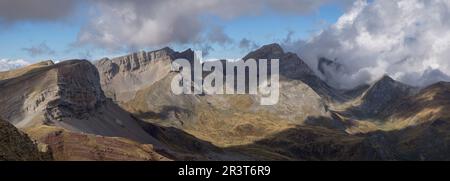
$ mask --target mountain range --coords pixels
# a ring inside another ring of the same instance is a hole
[[[427,87],[415,87],[404,84],[386,76],[370,85],[362,85],[350,90],[337,89],[329,85],[296,54],[284,51],[279,44],[269,44],[249,53],[242,59],[280,59],[280,102],[271,106],[260,106],[260,95],[175,95],[170,90],[171,82],[176,73],[171,70],[171,63],[178,58],[194,59],[194,52],[189,49],[180,53],[168,48],[147,52],[143,51],[115,58],[105,58],[97,61],[69,60],[56,63],[45,61],[28,66],[0,73],[0,143],[0,160],[149,160],[153,161],[178,160],[450,160],[450,122],[448,111],[450,107],[450,83],[440,82]],[[322,63],[331,63],[322,58]]]

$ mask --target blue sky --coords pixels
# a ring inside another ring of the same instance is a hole
[[[364,83],[374,82],[386,74],[405,83],[418,86],[429,85],[438,81],[450,81],[450,30],[449,12],[450,1],[440,0],[268,0],[63,0],[0,0],[0,71],[13,68],[42,60],[53,60],[82,59],[95,60],[105,57],[115,57],[141,50],[153,50],[168,46],[180,52],[188,48],[196,50],[209,50],[205,59],[223,58],[228,59],[240,58],[253,49],[265,44],[280,43],[287,49],[294,52],[332,86],[340,88],[351,88]],[[319,72],[317,68],[320,56],[336,61],[340,68],[333,67],[321,68],[327,72]],[[285,42],[288,36],[292,42]]]
[[[156,45],[136,47],[138,49],[147,50],[151,50],[158,47],[169,46],[177,50],[182,50],[187,48],[200,49],[204,46],[211,46],[213,49],[206,58],[239,58],[250,50],[239,48],[239,42],[245,38],[253,42],[257,45],[262,45],[275,42],[282,43],[290,32],[293,39],[308,39],[311,35],[329,25],[335,23],[338,18],[342,15],[344,10],[340,5],[331,3],[320,6],[320,8],[307,13],[298,14],[294,13],[282,13],[268,10],[257,15],[244,15],[231,18],[223,18],[213,15],[208,15],[200,19],[208,22],[206,26],[218,26],[222,28],[224,33],[232,40],[224,44],[209,42],[192,43],[194,42],[179,43],[175,42],[162,45]],[[23,19],[12,22],[4,23],[0,23],[0,40],[2,40],[0,46],[0,59],[23,59],[32,62],[49,59],[56,60],[61,60],[77,58],[82,58],[95,59],[107,56],[112,56],[125,54],[132,50],[127,49],[111,50],[106,48],[90,45],[76,45],[77,38],[82,28],[88,24],[92,19],[94,9],[88,2],[77,6],[72,14],[56,21],[52,20],[31,20]],[[44,43],[48,49],[34,54],[30,53],[30,48],[41,49]],[[207,32],[200,32],[201,37]]]

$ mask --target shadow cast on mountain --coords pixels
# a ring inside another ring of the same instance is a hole
[[[163,106],[161,111],[159,112],[151,112],[153,111],[146,112],[142,112],[134,113],[133,115],[136,117],[143,119],[160,119],[165,120],[169,119],[171,114],[172,114],[178,119],[180,119],[181,118],[177,115],[184,114],[190,115],[191,113],[191,111],[175,106]]]
[[[313,126],[320,126],[326,128],[335,130],[339,130],[344,131],[348,125],[348,124],[336,118],[331,117],[319,116],[318,117],[314,116],[309,116],[311,117],[307,117],[304,122],[306,125]]]
[[[316,126],[299,126],[280,132],[261,140],[257,141],[252,144],[230,147],[226,148],[226,150],[238,151],[244,154],[254,157],[259,160],[307,160],[318,161],[335,160],[350,161],[355,160],[359,161],[366,160],[408,160],[412,161],[429,160],[450,160],[450,120],[438,119],[429,123],[409,127],[401,130],[389,131],[378,131],[367,134],[350,135],[337,130],[330,129]]]
[[[171,150],[156,150],[161,154],[175,160],[183,160],[187,161],[196,160],[251,160],[251,157],[239,153],[234,151],[229,150],[225,150],[207,141],[202,140],[180,129],[172,127],[165,127],[143,121],[133,116],[141,125],[147,133],[158,140]]]

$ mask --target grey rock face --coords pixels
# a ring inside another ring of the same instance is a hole
[[[101,80],[101,85],[107,96],[118,102],[125,102],[133,98],[137,91],[151,85],[165,77],[171,71],[171,62],[178,58],[189,58],[193,57],[193,52],[190,50],[180,53],[176,52],[169,48],[164,48],[160,50],[148,52],[142,51],[143,52],[134,53],[124,56],[111,59],[106,58],[98,61],[95,65],[99,71]]]
[[[50,154],[39,151],[38,146],[25,134],[6,121],[0,119],[0,161],[36,161],[51,160]]]
[[[53,121],[60,120],[66,117],[70,117],[80,119],[86,119],[107,101],[99,84],[99,76],[95,67],[90,63],[86,61],[82,62],[74,60],[75,61],[65,61],[58,65],[57,74],[57,88],[55,98],[47,104],[46,112],[46,117],[47,121]]]
[[[402,97],[406,97],[417,93],[418,89],[401,83],[394,80],[390,76],[385,76],[371,86],[363,96],[362,99],[362,103],[358,109],[365,110],[366,114],[370,114],[375,115],[379,113],[386,107]]]

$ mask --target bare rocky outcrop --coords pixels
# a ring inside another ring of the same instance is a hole
[[[20,131],[12,125],[5,121],[0,119],[0,161],[34,161],[51,160],[52,158],[49,152],[41,152],[38,147],[37,143],[33,141],[24,133]]]
[[[65,61],[58,65],[57,72],[57,88],[55,98],[47,103],[46,114],[46,121],[51,122],[61,121],[66,117],[81,119],[87,119],[107,102],[99,83],[99,76],[96,68],[87,62],[71,61]],[[37,99],[38,103],[43,100],[50,98],[44,94],[41,94],[41,99]]]
[[[34,137],[42,143],[48,144],[50,149],[56,149],[54,153],[58,160],[165,160],[166,156],[161,157],[160,152],[166,155],[180,159],[198,158],[213,159],[218,159],[223,156],[227,157],[225,153],[218,154],[211,150],[213,156],[201,155],[197,153],[184,153],[187,151],[172,143],[191,135],[181,132],[170,133],[179,139],[170,138],[171,143],[161,142],[161,137],[167,137],[166,132],[152,133],[145,128],[151,124],[144,123],[117,105],[109,98],[104,95],[100,85],[100,78],[96,68],[87,60],[70,60],[55,64],[48,64],[36,66],[26,67],[18,72],[13,71],[8,73],[8,78],[0,81],[0,93],[6,96],[0,97],[0,103],[7,106],[0,107],[0,113],[7,115],[15,126],[25,130],[34,135],[44,135],[44,137]],[[200,148],[208,144],[204,142],[195,142],[195,138],[189,138],[182,144],[195,145],[190,147]],[[53,129],[64,130],[65,134],[53,134]],[[160,130],[164,129],[157,126],[152,126]],[[59,151],[61,144],[65,149]],[[214,148],[209,145],[206,150]],[[47,132],[49,127],[54,128]],[[157,140],[153,135],[159,136]],[[73,144],[70,142],[79,142]]]
[[[359,109],[364,110],[366,114],[376,115],[383,111],[387,106],[404,97],[410,96],[415,94],[418,92],[418,88],[413,87],[396,81],[390,77],[386,75],[384,76],[378,81],[371,86],[362,97],[362,103],[359,107]]]
[[[118,102],[124,102],[128,101],[134,97],[137,91],[151,85],[165,77],[171,70],[171,62],[179,58],[184,58],[192,60],[194,53],[190,49],[180,53],[176,52],[169,48],[164,48],[159,50],[147,52],[143,51],[134,53],[124,56],[111,59],[107,58],[102,59],[95,63],[97,68],[100,73],[101,85],[107,96]]]
[[[23,130],[50,149],[57,160],[274,160],[448,160],[450,116],[447,111],[450,107],[450,84],[442,82],[420,90],[400,83],[386,76],[369,86],[363,86],[350,90],[338,90],[326,84],[295,54],[286,52],[277,44],[269,44],[248,54],[244,59],[280,59],[280,102],[271,106],[260,106],[258,95],[174,95],[170,90],[171,82],[176,73],[171,71],[171,62],[178,58],[194,59],[192,50],[177,52],[167,48],[149,52],[140,52],[117,58],[99,60],[94,65],[85,60],[69,60],[57,64],[47,61],[10,71],[0,73],[0,112],[9,122]],[[0,121],[0,141],[5,144],[0,145],[0,160],[35,160],[44,159],[37,151],[37,146],[24,134],[8,123]],[[323,59],[321,64],[340,67]]]
[[[141,127],[136,120],[106,97],[103,92],[100,85],[100,78],[95,66],[88,61],[84,60],[69,60],[56,64],[47,64],[44,66],[32,66],[27,68],[25,72],[21,70],[16,76],[0,81],[0,93],[6,96],[0,97],[0,103],[7,106],[0,108],[0,113],[5,114],[7,119],[16,126],[20,128],[25,128],[43,124],[61,127],[72,131],[107,136],[114,136],[126,138],[144,143],[150,143],[159,146],[159,142],[147,134]]]

